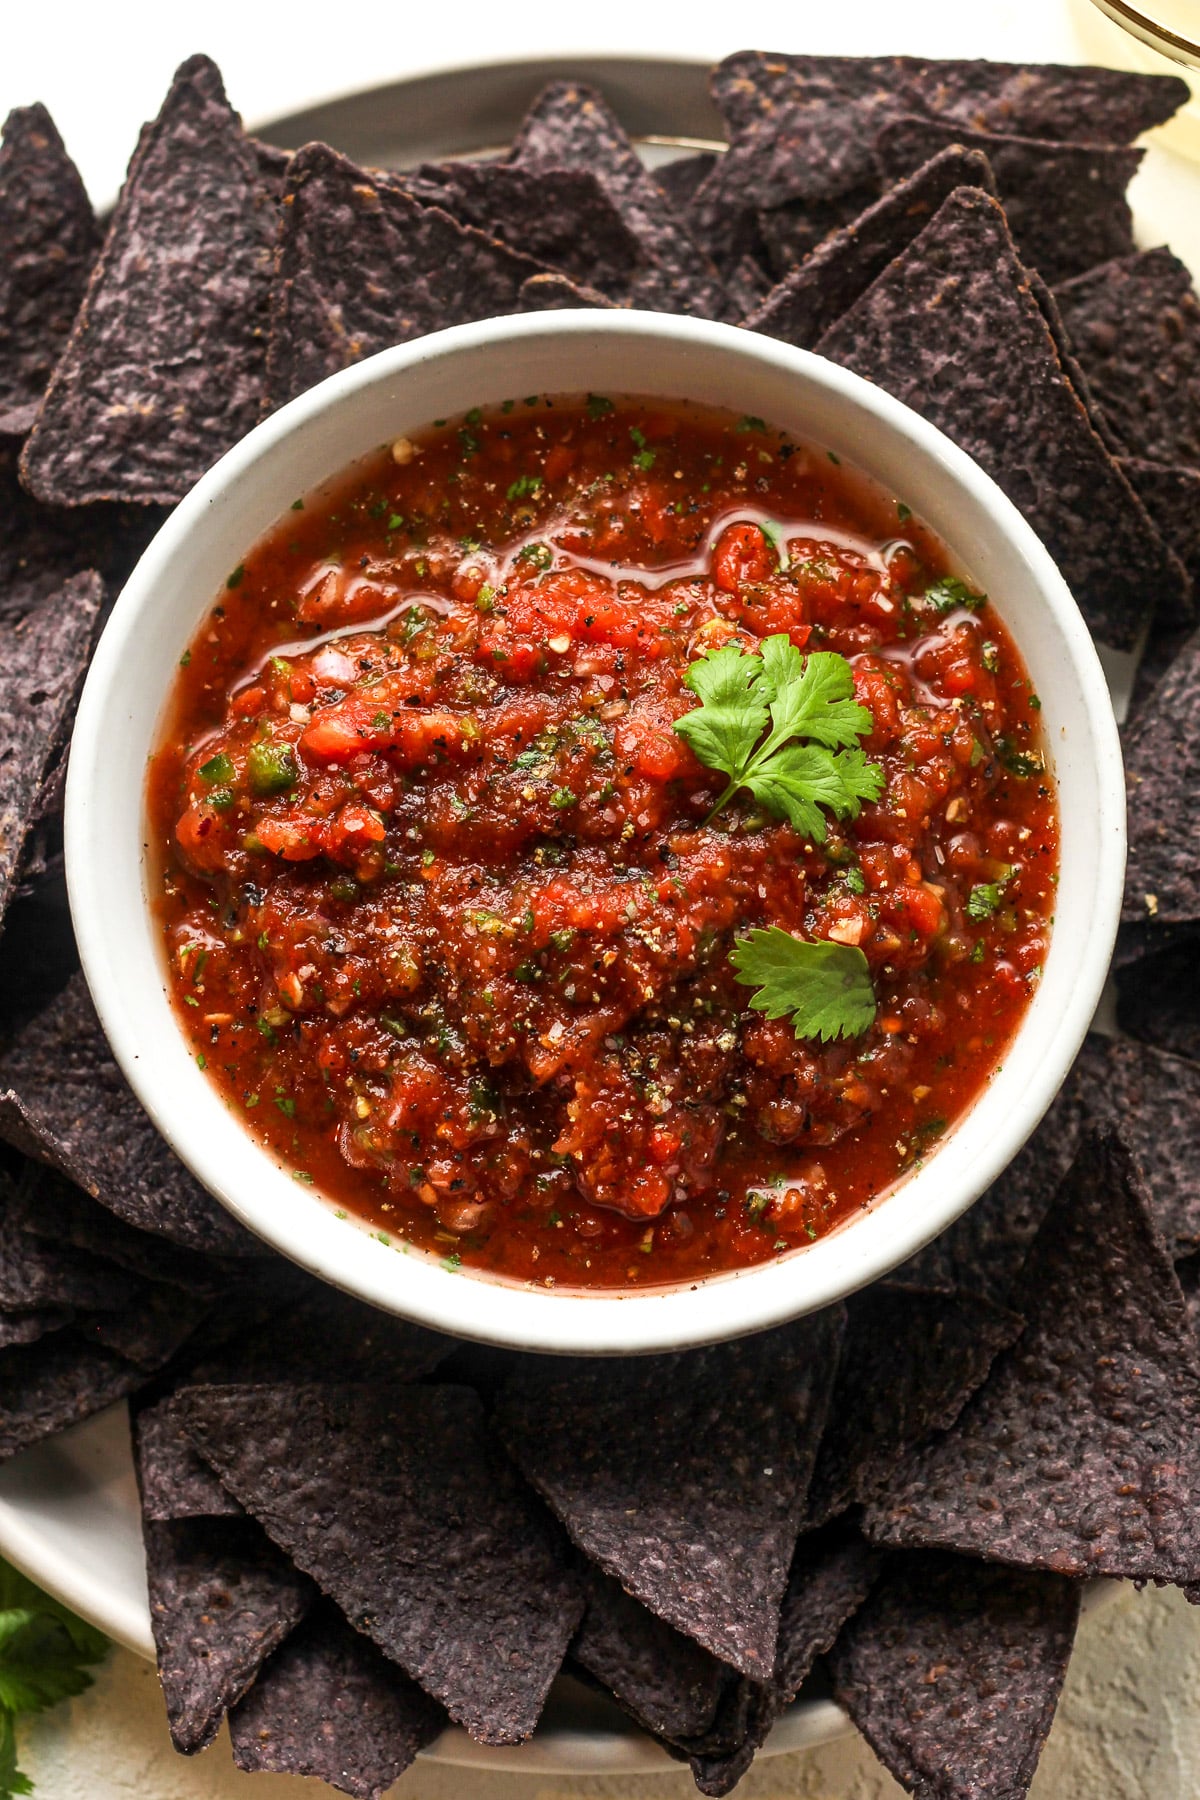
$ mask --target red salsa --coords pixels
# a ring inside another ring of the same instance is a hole
[[[994,607],[952,573],[942,546],[905,507],[820,450],[747,417],[591,395],[586,400],[532,397],[397,440],[294,508],[234,571],[182,663],[148,790],[170,985],[197,1060],[253,1133],[301,1180],[372,1225],[383,1243],[540,1285],[608,1289],[676,1283],[780,1256],[821,1236],[905,1175],[982,1090],[1021,1019],[1047,950],[1057,866],[1056,802],[1040,742],[1037,695]],[[703,675],[723,669],[745,689],[741,730],[768,743],[766,664],[844,677],[859,794],[839,808],[818,779],[832,752],[811,738],[775,766],[818,795],[806,826],[767,780],[740,786],[721,759],[722,697],[714,701],[715,736],[675,724],[702,706]],[[790,934],[783,947],[860,972],[867,1012],[826,1041],[782,988],[760,996],[738,972],[739,947],[767,927]]]

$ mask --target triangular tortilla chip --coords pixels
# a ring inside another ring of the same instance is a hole
[[[865,1511],[866,1535],[881,1543],[912,1548],[943,1548],[1023,1567],[1181,1583],[1200,1581],[1200,1379],[1186,1307],[1132,1160],[1115,1137],[1089,1138],[1077,1158],[1025,1264],[1019,1302],[1028,1324],[1016,1346],[1002,1353],[951,1429],[900,1461]]]
[[[277,220],[274,193],[223,92],[215,66],[198,57],[180,68],[159,114],[142,132],[101,256],[22,459],[22,478],[40,500],[76,505],[101,499],[170,504],[180,498],[214,461],[257,422],[263,409],[267,314]]]
[[[462,162],[424,164],[397,179],[421,205],[438,206],[462,224],[469,225],[549,267],[616,300],[632,299],[644,257],[639,242],[593,172],[585,169],[530,170],[513,164]]]
[[[173,1414],[230,1491],[345,1613],[483,1743],[518,1743],[531,1734],[582,1612],[582,1599],[552,1523],[487,1435],[480,1399],[470,1390],[446,1386],[388,1389],[378,1384],[196,1387],[177,1394]]]
[[[836,1695],[885,1767],[908,1791],[936,1800],[1017,1800],[1027,1792],[1052,1723],[1072,1649],[1080,1603],[1080,1585],[1053,1574],[1015,1572],[944,1554],[894,1556],[873,1593],[843,1632],[830,1657]]]
[[[261,1255],[263,1247],[202,1189],[162,1139],[136,1101],[112,1057],[81,974],[15,1035],[0,1060],[0,1136],[25,1154],[53,1166],[132,1226],[160,1234],[187,1248],[236,1255]]]
[[[439,208],[419,205],[396,181],[367,172],[322,144],[308,145],[291,159],[282,206],[283,220],[272,299],[268,386],[272,405],[280,405],[334,373],[378,351],[453,325],[517,311],[521,285],[543,266],[469,226],[461,225]]]
[[[605,1687],[645,1728],[668,1738],[694,1737],[706,1731],[712,1722],[722,1691],[733,1672],[691,1639],[679,1633],[592,1564],[583,1564],[580,1572],[587,1603],[584,1617],[571,1649],[572,1658]]]
[[[4,722],[5,743],[0,751],[0,921],[13,892],[44,785],[67,741],[98,625],[105,590],[98,574],[87,570],[36,604],[22,620],[0,625],[0,717]]]
[[[937,154],[921,168],[894,185],[855,220],[826,239],[769,293],[759,308],[747,317],[744,325],[802,348],[811,348],[925,226],[949,195],[960,186],[976,186],[991,194],[996,190],[986,159],[978,153],[952,147]],[[770,216],[763,215],[764,230]]]
[[[53,369],[65,345],[102,239],[84,185],[44,105],[14,108],[5,122],[0,150],[0,242],[5,250],[0,268],[0,432],[22,435],[31,426]]]
[[[1186,85],[1176,78],[1126,74],[1106,69],[893,57],[859,58],[739,52],[715,67],[709,85],[730,129],[731,148],[696,192],[692,213],[713,245],[734,243],[748,213],[793,202],[813,213],[813,240],[851,219],[879,190],[873,147],[882,130],[903,115],[942,117],[967,128],[1038,138],[1124,144],[1168,117],[1188,99]]]
[[[172,1522],[143,1520],[151,1620],[172,1742],[182,1754],[193,1755],[211,1743],[227,1711],[251,1685],[267,1657],[292,1631],[316,1598],[312,1584],[289,1564],[252,1519],[188,1518]]]
[[[527,1359],[517,1367],[497,1406],[497,1428],[528,1479],[545,1497],[581,1550],[659,1616],[743,1673],[765,1679],[773,1667],[782,1596],[801,1521],[843,1325],[840,1308],[777,1331],[677,1355],[623,1359]]]
[[[1129,454],[1162,462],[1200,467],[1200,302],[1187,267],[1168,249],[1162,246],[1109,262],[1057,288],[1055,295],[1067,331],[1096,400]]]
[[[0,1353],[0,1462],[44,1438],[55,1435],[135,1391],[146,1382],[145,1372],[103,1347],[86,1342],[74,1328],[64,1328],[28,1344],[18,1344]]]
[[[768,1683],[741,1681],[737,1689],[729,1689],[708,1741],[679,1742],[688,1757],[699,1792],[715,1799],[730,1792],[746,1772],[779,1717],[795,1699],[818,1657],[829,1652],[843,1627],[868,1597],[883,1561],[882,1554],[867,1544],[853,1525],[839,1525],[803,1538],[797,1547],[783,1603],[775,1672]]]
[[[322,1602],[272,1656],[248,1692],[231,1711],[229,1721],[234,1761],[241,1770],[316,1777],[358,1800],[379,1800],[445,1724],[444,1711],[363,1635],[353,1630],[334,1606]]]
[[[976,189],[960,189],[946,201],[930,224],[820,341],[818,351],[882,386],[945,431],[992,475],[1043,538],[1094,632],[1114,647],[1131,648],[1156,597],[1176,589],[1186,591],[1186,577],[1093,429],[1065,374],[997,203]]]
[[[908,117],[886,126],[876,141],[875,152],[880,175],[889,182],[912,173],[938,151],[956,144],[986,155],[1020,257],[1051,285],[1068,280],[1099,263],[1133,252],[1132,214],[1124,192],[1140,165],[1143,152],[1121,144],[1058,142],[995,131],[974,131],[956,121]]]
[[[680,213],[647,170],[617,118],[600,93],[581,84],[563,81],[551,84],[537,97],[523,122],[509,157],[518,168],[541,173],[562,169],[587,170],[596,176],[641,248],[642,263],[631,298],[642,308],[720,319],[729,315],[729,302],[717,274],[688,229]],[[604,288],[604,282],[589,283]]]
[[[865,1500],[890,1473],[898,1455],[952,1424],[971,1394],[981,1385],[995,1356],[1019,1336],[1023,1323],[1019,1316],[978,1297],[891,1287],[877,1283],[849,1299],[847,1330],[809,1499],[809,1524],[824,1524],[855,1502]]]

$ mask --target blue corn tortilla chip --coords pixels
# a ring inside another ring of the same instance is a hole
[[[18,1344],[0,1353],[0,1462],[35,1443],[60,1432],[138,1390],[147,1380],[146,1374],[120,1356],[84,1340],[71,1326],[27,1344]]]
[[[602,96],[592,88],[569,82],[554,82],[533,102],[515,141],[509,160],[518,168],[540,173],[565,169],[586,169],[595,175],[640,246],[643,264],[628,295],[638,307],[718,319],[729,316],[730,303],[715,269],[683,222],[680,213],[645,167],[624,130]]]
[[[252,1519],[188,1518],[176,1521],[143,1520],[151,1621],[171,1740],[180,1754],[193,1755],[210,1744],[229,1708],[247,1691],[265,1661],[301,1620],[315,1599],[315,1588],[281,1554]]]
[[[888,125],[876,139],[875,156],[881,178],[889,183],[916,170],[938,151],[955,144],[986,155],[1020,257],[1053,286],[1134,249],[1132,214],[1124,192],[1140,165],[1142,151],[1121,144],[1057,142],[994,131],[973,131],[956,121],[908,117]]]
[[[193,1518],[244,1517],[244,1509],[223,1486],[207,1463],[198,1455],[172,1415],[170,1398],[135,1410],[132,1428],[134,1458],[143,1520],[164,1521]]]
[[[906,1790],[932,1800],[1020,1800],[1028,1791],[1055,1714],[1073,1644],[1080,1604],[1080,1585],[1053,1573],[1019,1573],[948,1555],[912,1554],[893,1556],[876,1588],[842,1633],[830,1657],[836,1695],[883,1764]]]
[[[333,1380],[341,1382],[377,1380],[392,1386],[420,1379],[436,1368],[457,1347],[454,1340],[386,1312],[282,1265],[283,1299],[271,1302],[266,1317],[237,1334],[196,1367],[194,1379],[222,1383],[305,1383]],[[275,1314],[286,1306],[286,1329]]]
[[[162,1237],[130,1226],[73,1184],[37,1163],[30,1165],[28,1176],[18,1180],[6,1206],[9,1214],[24,1233],[98,1257],[149,1282],[166,1284],[209,1301],[228,1292],[232,1284],[228,1267],[216,1259],[182,1249]]]
[[[1200,1244],[1200,1204],[1192,1174],[1200,1156],[1200,1065],[1129,1039],[1091,1033],[1041,1125],[991,1188],[944,1233],[889,1276],[888,1281],[908,1288],[924,1285],[948,1293],[984,1294],[1000,1305],[1013,1304],[1025,1259],[1088,1128],[1117,1128],[1136,1159],[1159,1232],[1173,1257],[1188,1255]]]
[[[1129,455],[1163,463],[1200,467],[1200,304],[1188,269],[1168,248],[1160,247],[1111,261],[1056,288],[1055,295],[1068,334],[1099,408]]]
[[[621,1360],[533,1358],[518,1364],[498,1403],[495,1426],[528,1480],[541,1492],[581,1551],[661,1618],[743,1673],[765,1679],[773,1667],[781,1603],[829,1396],[844,1319],[837,1307],[812,1319],[746,1340],[674,1355]]]
[[[228,1489],[341,1609],[480,1742],[517,1743],[530,1736],[583,1611],[582,1597],[555,1527],[488,1435],[478,1395],[451,1386],[409,1387],[392,1394],[375,1379],[371,1384],[195,1387],[177,1393],[171,1413]]]
[[[357,1800],[379,1800],[445,1724],[444,1711],[365,1637],[351,1628],[336,1608],[326,1602],[319,1604],[274,1654],[245,1696],[230,1711],[229,1722],[234,1762],[242,1770],[316,1777]]]
[[[1136,716],[1128,722],[1123,741],[1129,829],[1123,920],[1156,928],[1200,921],[1200,810],[1195,787],[1200,775],[1200,636],[1198,632],[1188,640]]]
[[[571,1647],[571,1658],[612,1693],[619,1703],[650,1731],[670,1739],[694,1738],[709,1729],[731,1672],[728,1667],[650,1611],[594,1565],[580,1563],[580,1575],[586,1602],[583,1620]]]
[[[730,1792],[745,1774],[779,1717],[795,1699],[819,1656],[825,1655],[871,1591],[884,1560],[881,1553],[867,1544],[854,1525],[842,1524],[805,1536],[797,1546],[782,1607],[775,1671],[766,1684],[743,1680],[726,1691],[723,1708],[707,1740],[680,1741],[678,1747],[687,1755],[699,1792],[717,1798]]]
[[[975,188],[957,189],[913,242],[817,344],[818,351],[880,385],[947,432],[993,476],[1046,542],[1094,633],[1116,648],[1132,648],[1150,611],[1151,597],[1187,589],[1187,579],[1094,430],[1060,363],[1050,334],[996,202]]]
[[[994,184],[986,159],[979,152],[950,147],[933,156],[923,167],[899,181],[850,224],[827,238],[769,293],[760,306],[745,319],[746,326],[802,348],[811,348],[912,240],[957,187],[974,186],[994,194]]]
[[[926,115],[952,120],[965,127],[1049,139],[1125,144],[1171,117],[1188,100],[1186,84],[1178,78],[1131,74],[1102,67],[894,56],[867,58],[740,51],[715,66],[709,84],[735,146],[758,133],[789,131],[803,180],[830,193],[846,185],[846,169],[858,180],[868,167],[874,129],[902,115]]]
[[[1020,1287],[1026,1330],[1014,1347],[1002,1353],[951,1429],[900,1460],[865,1510],[864,1529],[873,1541],[896,1547],[949,1549],[995,1561],[1079,1576],[1103,1574],[1184,1585],[1200,1580],[1200,1381],[1186,1305],[1132,1159],[1113,1134],[1087,1138],[1026,1260]]]
[[[728,126],[732,146],[694,196],[693,211],[711,245],[735,243],[747,213],[794,203],[814,214],[811,244],[861,211],[878,189],[873,147],[880,133],[899,117],[916,115],[947,119],[965,128],[1032,137],[1124,144],[1172,114],[1187,99],[1186,85],[1174,78],[1128,75],[1104,69],[891,57],[857,58],[740,52],[715,67],[709,85]]]
[[[184,1248],[235,1255],[262,1255],[262,1247],[203,1190],[160,1137],[136,1101],[113,1060],[81,976],[76,975],[61,993],[17,1033],[0,1058],[0,1137],[25,1154],[56,1168],[129,1225],[161,1234]]]
[[[21,620],[0,624],[0,717],[4,722],[4,740],[0,755],[0,922],[17,883],[46,783],[66,745],[100,617],[105,590],[98,574],[87,570],[37,603]]]
[[[0,241],[5,249],[0,271],[0,432],[23,435],[32,424],[53,369],[67,341],[93,263],[100,248],[100,233],[86,190],[44,105],[15,108],[6,119],[0,144]]]
[[[457,162],[439,165],[424,164],[398,178],[407,192],[423,205],[440,207],[461,223],[475,228],[580,284],[618,301],[633,299],[643,258],[641,246],[594,173],[585,169],[552,169],[536,172],[512,164]]]
[[[12,1189],[7,1179],[0,1181],[0,1311],[20,1311],[50,1305],[85,1310],[132,1311],[148,1291],[149,1284],[110,1263],[72,1248],[25,1233],[11,1205]],[[36,1205],[42,1192],[46,1192],[52,1205],[54,1190],[62,1178],[34,1164],[27,1164],[20,1179],[26,1200]]]
[[[1118,1021],[1123,1031],[1156,1048],[1200,1065],[1200,956],[1195,936],[1190,934],[1143,953],[1119,966],[1116,971]]]
[[[1177,464],[1165,464],[1137,457],[1118,457],[1119,466],[1139,497],[1163,538],[1181,562],[1191,579],[1193,591],[1191,604],[1162,609],[1166,617],[1156,617],[1156,627],[1194,621],[1195,615],[1195,592],[1200,580],[1200,469]]]
[[[290,162],[282,205],[283,218],[271,304],[271,333],[267,379],[271,404],[280,405],[334,373],[378,351],[452,325],[517,311],[522,283],[544,270],[539,262],[454,219],[440,208],[420,205],[393,178],[374,176],[320,143],[299,150]]]
[[[96,569],[113,592],[119,589],[166,514],[161,509],[98,504],[85,507],[45,506],[27,493],[18,480],[20,440],[0,434],[0,622],[16,621],[25,616],[37,603],[86,570]]]
[[[42,501],[77,505],[102,499],[166,505],[178,500],[216,459],[256,423],[263,408],[267,321],[277,216],[275,193],[222,90],[219,73],[205,58],[194,58],[179,69],[158,118],[143,129],[103,250],[22,458],[22,476],[31,492]]]
[[[972,1393],[981,1385],[996,1355],[1016,1340],[1024,1324],[1020,1316],[977,1296],[874,1285],[850,1299],[845,1339],[809,1496],[808,1519],[813,1526],[828,1521],[854,1503],[864,1501],[890,1473],[898,1456],[952,1423]]]

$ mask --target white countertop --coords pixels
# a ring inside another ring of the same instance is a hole
[[[534,0],[506,6],[400,7],[392,0],[361,0],[344,15],[314,9],[308,25],[300,8],[249,0],[210,0],[202,9],[147,0],[112,0],[104,7],[69,0],[66,6],[8,6],[0,71],[0,112],[38,98],[48,105],[98,204],[115,196],[141,120],[154,115],[176,63],[201,49],[223,68],[230,97],[252,126],[323,99],[461,63],[561,54],[616,53],[714,58],[744,46],[850,53],[874,51],[1076,61],[1089,55],[1087,0],[850,0],[825,8],[789,0],[744,0],[735,8],[699,0],[685,8],[618,0],[585,11]],[[1195,1800],[1200,1784],[1200,1612],[1171,1591],[1127,1595],[1083,1623],[1060,1712],[1033,1789],[1037,1800]],[[43,1800],[287,1800],[329,1792],[315,1782],[239,1774],[231,1765],[226,1735],[203,1757],[188,1762],[172,1752],[153,1668],[119,1650],[87,1696],[39,1720],[22,1737],[22,1759]],[[410,1800],[681,1800],[695,1793],[688,1775],[577,1780],[489,1775],[418,1764],[394,1791]],[[853,1734],[822,1749],[759,1763],[737,1792],[747,1800],[882,1800],[900,1793]],[[1194,170],[1161,151],[1139,179],[1135,202],[1142,242],[1166,239],[1200,270],[1200,215]]]

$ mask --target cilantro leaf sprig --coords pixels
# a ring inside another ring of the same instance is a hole
[[[758,654],[731,643],[693,662],[685,679],[702,704],[674,722],[674,730],[686,740],[700,761],[727,776],[728,784],[709,814],[712,819],[742,787],[769,812],[785,819],[818,843],[826,839],[825,811],[839,818],[856,818],[864,800],[875,800],[883,789],[883,771],[868,760],[857,741],[874,726],[870,711],[855,700],[852,671],[845,658],[829,651],[803,655],[784,633],[765,639]]]
[[[93,1681],[86,1668],[101,1661],[109,1648],[107,1638],[0,1560],[0,1800],[11,1800],[33,1793],[33,1785],[17,1764],[16,1723],[21,1716],[39,1712],[83,1692]]]
[[[816,1038],[823,1042],[864,1034],[875,1021],[877,1006],[868,963],[861,949],[832,942],[801,940],[779,926],[756,928],[737,941],[730,957],[738,983],[757,988],[749,1004],[772,1020],[790,1015],[797,1038]]]

